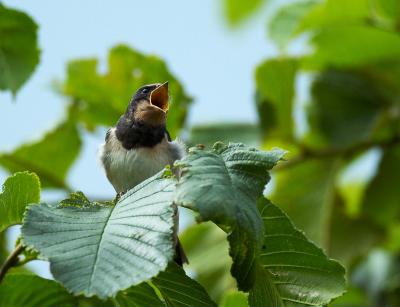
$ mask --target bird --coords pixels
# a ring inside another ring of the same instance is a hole
[[[168,82],[145,85],[139,88],[131,99],[125,112],[119,119],[116,125],[107,130],[104,143],[100,148],[100,160],[109,181],[113,186],[118,195],[122,195],[135,186],[164,169],[166,165],[171,165],[185,155],[186,149],[184,144],[178,140],[172,141],[166,126],[167,113],[169,108],[169,97]],[[175,233],[176,250],[175,261],[181,265],[189,262]],[[179,218],[176,214],[176,224]]]

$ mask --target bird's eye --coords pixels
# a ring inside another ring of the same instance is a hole
[[[146,94],[150,91],[146,88],[144,88],[142,91],[142,93]]]

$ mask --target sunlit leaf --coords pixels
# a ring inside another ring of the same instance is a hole
[[[232,25],[235,26],[247,19],[259,9],[266,0],[250,0],[246,1],[236,0],[224,0],[224,8],[226,17],[231,26]]]
[[[71,97],[79,106],[79,118],[85,123],[88,128],[92,129],[98,125],[110,126],[115,125],[119,118],[125,111],[131,98],[138,88],[147,84],[169,81],[169,89],[172,97],[168,114],[167,125],[169,131],[174,137],[178,132],[185,122],[187,110],[191,101],[176,77],[171,74],[166,64],[156,56],[147,56],[124,45],[118,45],[110,50],[108,61],[108,70],[104,73],[98,72],[98,61],[94,59],[86,59],[76,60],[69,63],[64,88],[64,94]]]
[[[7,276],[0,285],[0,306],[9,307],[17,306],[32,307],[73,307],[77,306],[77,299],[67,292],[68,291],[56,282],[51,280],[44,279],[38,276],[32,275],[12,274]]]
[[[217,306],[210,298],[202,286],[186,275],[183,269],[175,263],[171,262],[165,271],[161,272],[157,277],[153,278],[152,282],[158,289],[164,299],[167,306],[176,307],[196,306],[197,307],[212,307]]]
[[[257,107],[259,112],[260,124],[264,130],[274,128],[276,129],[275,133],[285,138],[291,138],[293,133],[294,126],[293,113],[293,103],[295,87],[295,80],[297,69],[297,61],[293,59],[272,59],[264,62],[257,67],[255,75],[257,90],[260,96],[257,100]],[[262,131],[266,133],[269,131]]]
[[[264,152],[241,144],[231,144],[227,146],[221,143],[216,143],[212,151],[207,151],[196,148],[192,148],[187,156],[176,164],[181,167],[181,177],[177,187],[175,200],[179,204],[199,212],[199,220],[204,221],[210,220],[229,230],[228,240],[230,244],[230,254],[233,259],[232,274],[238,281],[239,289],[248,290],[254,282],[254,260],[257,256],[262,242],[263,224],[255,203],[257,198],[261,196],[265,185],[269,179],[268,171],[282,158],[284,152],[278,149]]]
[[[250,292],[249,299],[250,306],[266,306],[265,302],[269,302],[270,306],[291,306],[292,304],[318,306],[324,305],[334,298],[340,296],[345,291],[345,270],[338,262],[328,259],[321,249],[317,247],[305,237],[303,233],[295,228],[285,213],[265,199],[258,204],[264,221],[264,243],[261,254],[260,263],[265,271],[259,269],[257,273],[257,280],[254,289]]]
[[[81,141],[75,122],[68,120],[58,125],[54,130],[45,134],[40,140],[25,144],[19,147],[12,152],[0,154],[0,166],[5,167],[10,173],[27,170],[34,172],[39,176],[43,187],[67,188],[68,187],[65,181],[68,171],[80,152],[81,146]]]
[[[320,1],[320,3],[312,8],[301,21],[299,30],[301,31],[325,28],[332,26],[334,28],[345,25],[360,25],[367,24],[368,17],[371,17],[371,0],[354,0],[350,1],[346,0],[327,0],[325,1]],[[340,36],[336,39],[340,40]]]
[[[27,14],[13,9],[9,9],[0,3],[0,86],[0,90],[10,90],[14,95],[18,91],[23,84],[28,80],[38,63],[40,54],[37,41],[37,25]]]
[[[315,6],[319,2],[316,0],[307,0],[305,1],[295,2],[281,8],[279,10],[269,22],[268,25],[268,30],[270,38],[282,48],[293,38],[299,25],[300,20],[309,12],[311,8]]]
[[[372,27],[364,26],[340,26],[330,27],[320,31],[312,38],[312,43],[315,47],[315,51],[313,55],[305,58],[303,65],[309,68],[318,68],[326,66],[345,67],[354,67],[371,63],[377,63],[383,61],[388,61],[392,59],[398,59],[400,56],[400,36],[395,33]]]
[[[60,207],[43,204],[39,206],[31,206],[26,213],[22,230],[24,242],[39,251],[41,256],[50,261],[50,268],[53,276],[74,294],[83,294],[87,296],[97,295],[101,298],[114,295],[117,291],[147,280],[164,270],[174,254],[173,238],[174,218],[175,210],[172,204],[174,181],[165,177],[160,173],[148,179],[125,194],[114,207],[96,205],[80,207],[75,206],[75,201],[69,208],[65,203]]]
[[[247,301],[247,297],[245,293],[237,291],[229,291],[231,292],[226,292],[220,305],[222,307],[247,307],[248,305]]]
[[[2,192],[0,195],[0,232],[4,230],[11,225],[17,224],[22,222],[22,218],[25,211],[26,206],[32,203],[38,203],[40,199],[40,182],[36,174],[27,172],[17,173],[10,177],[4,182]]]

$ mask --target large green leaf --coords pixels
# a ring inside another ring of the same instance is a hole
[[[320,1],[320,3],[312,8],[309,12],[301,21],[299,31],[320,29],[330,27],[338,27],[338,25],[361,25],[366,24],[368,19],[371,15],[371,0],[354,0],[350,1],[346,0],[327,0],[325,1]],[[336,38],[340,40],[340,37]]]
[[[0,3],[0,86],[0,90],[10,90],[14,95],[19,89],[25,83],[33,72],[39,61],[39,51],[37,41],[37,25],[29,16],[22,12],[7,8]]]
[[[334,200],[334,183],[339,166],[337,162],[331,159],[319,160],[311,159],[299,164],[279,171],[276,175],[276,186],[270,198],[275,203],[286,212],[296,225],[302,229],[310,239],[326,248],[329,240],[328,232]]]
[[[246,1],[236,0],[224,0],[224,5],[225,15],[230,25],[235,26],[247,19],[259,9],[266,0],[250,0]]]
[[[76,201],[69,207],[65,203],[59,207],[46,205],[32,206],[27,211],[22,229],[22,233],[25,244],[39,251],[41,256],[50,261],[50,268],[53,276],[73,293],[78,294],[82,293],[87,296],[97,295],[102,298],[113,295],[119,290],[124,289],[147,280],[166,268],[174,253],[173,234],[175,209],[172,203],[173,192],[175,183],[172,179],[164,178],[162,172],[145,181],[125,194],[114,207],[95,204],[75,207]]]
[[[11,274],[6,277],[0,286],[0,306],[9,307],[18,307],[22,306],[27,307],[73,307],[77,306],[77,299],[71,295],[60,285],[54,281],[41,278],[41,277],[33,275]]]
[[[231,144],[227,146],[218,142],[211,151],[206,151],[199,148],[192,148],[187,156],[176,164],[181,168],[181,177],[177,187],[175,199],[178,204],[200,212],[199,220],[204,221],[210,220],[220,225],[229,231],[230,254],[233,259],[232,274],[237,280],[240,289],[247,290],[251,287],[254,281],[254,260],[257,256],[262,242],[263,224],[255,203],[257,198],[261,196],[264,188],[270,177],[268,172],[283,156],[284,152],[278,149],[266,152],[240,144]]]
[[[115,305],[119,307],[163,307],[165,306],[161,300],[158,297],[154,289],[147,283],[143,283],[138,285],[131,287],[118,293],[118,294],[114,300],[116,303]]]
[[[244,292],[234,291],[229,291],[231,292],[226,292],[220,305],[222,307],[247,307],[248,305],[247,301],[247,297]]]
[[[400,58],[400,37],[398,34],[381,29],[365,26],[340,26],[330,27],[320,31],[312,38],[312,43],[315,47],[315,53],[311,56],[305,58],[304,63],[305,67],[312,68],[318,68],[326,66],[331,66],[343,68],[356,67],[362,65],[381,62]]]
[[[229,255],[229,246],[226,237],[226,233],[213,223],[207,222],[193,225],[180,234],[180,241],[190,262],[186,267],[190,272],[194,272],[196,278],[205,288],[209,294],[215,301],[219,302],[224,294],[231,290],[236,288],[236,283],[229,271],[232,264],[232,260]]]
[[[166,64],[156,56],[147,56],[124,45],[119,45],[110,50],[108,61],[108,71],[102,75],[97,69],[98,61],[94,59],[87,59],[77,60],[69,63],[64,89],[64,94],[71,97],[80,106],[79,117],[89,128],[93,128],[97,125],[104,125],[109,126],[114,125],[126,109],[132,96],[138,88],[146,84],[169,81],[169,88],[172,95],[168,116],[167,125],[170,133],[174,136],[184,124],[188,107],[191,101],[179,82],[169,71]]]
[[[293,133],[294,124],[293,115],[293,104],[295,85],[295,80],[297,69],[297,61],[293,59],[273,59],[263,62],[256,70],[255,77],[257,90],[260,96],[257,100],[257,104],[261,127],[267,129],[271,126],[270,122],[275,123],[276,133],[285,138],[291,138]],[[263,131],[264,133],[269,131]]]
[[[386,226],[393,221],[398,221],[400,214],[400,194],[397,190],[398,183],[400,182],[400,146],[396,146],[385,150],[376,176],[369,185],[364,196],[363,209],[364,212],[377,223],[382,226]]]
[[[198,144],[202,144],[207,147],[211,147],[214,143],[218,141],[225,142],[241,142],[249,145],[250,146],[258,146],[261,140],[260,131],[259,127],[257,125],[248,123],[223,123],[219,124],[212,124],[198,125],[191,127],[190,131],[189,140],[190,144],[194,146]]]
[[[15,224],[21,223],[26,206],[32,203],[38,203],[40,199],[40,182],[36,174],[27,172],[17,173],[12,176],[7,178],[3,185],[3,189],[0,195],[0,233],[8,227]]]
[[[67,120],[59,125],[53,130],[44,135],[40,140],[31,143],[25,144],[14,150],[13,152],[0,154],[0,165],[9,171],[14,172],[28,170],[36,173],[40,178],[43,187],[68,188],[65,179],[68,171],[80,152],[81,144],[81,140],[74,120]]]
[[[312,88],[312,94],[313,98],[309,108],[310,125],[312,132],[321,134],[329,144],[336,146],[348,146],[356,142],[366,141],[372,135],[376,128],[381,112],[389,103],[382,94],[376,87],[373,81],[369,79],[367,75],[357,72],[333,70],[328,70],[320,74],[313,83]]]
[[[187,276],[182,268],[172,261],[165,271],[162,272],[156,277],[152,281],[159,291],[164,299],[165,303],[168,307],[176,307],[197,306],[195,307],[217,306],[209,297],[207,293],[202,286]]]
[[[303,233],[295,228],[285,213],[265,199],[258,203],[259,205],[265,228],[264,243],[260,257],[260,263],[265,271],[259,270],[257,276],[257,281],[254,288],[250,293],[249,298],[250,306],[295,306],[299,305],[318,306],[326,305],[330,300],[343,294],[345,290],[345,270],[338,262],[328,259],[321,249],[317,247],[305,237]]]
[[[302,0],[304,1],[295,2],[285,6],[279,9],[279,10],[269,22],[268,25],[269,35],[272,40],[282,48],[291,40],[296,33],[300,21],[310,10],[313,7],[318,3],[318,0]]]

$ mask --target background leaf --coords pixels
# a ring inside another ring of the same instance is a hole
[[[80,152],[81,146],[81,139],[74,121],[72,120],[67,120],[60,124],[53,130],[44,135],[40,140],[25,144],[14,150],[13,152],[0,154],[0,165],[10,172],[14,172],[28,170],[36,173],[40,178],[43,187],[51,187],[68,189],[65,179],[68,171]]]
[[[266,1],[262,0],[249,0],[245,2],[238,0],[224,0],[225,15],[230,25],[235,26],[247,19],[253,14],[255,13],[257,9],[261,7],[261,5]]]
[[[141,283],[141,284],[134,286],[122,291],[118,294],[114,300],[116,301],[116,306],[121,307],[161,307],[165,306],[159,298],[154,290],[149,284],[145,283]]]
[[[111,49],[108,58],[108,71],[102,75],[97,71],[98,61],[94,59],[88,59],[76,60],[69,63],[67,71],[67,78],[64,85],[63,93],[71,98],[79,107],[79,119],[84,122],[87,128],[92,129],[98,125],[111,126],[115,125],[119,118],[125,111],[132,97],[138,88],[146,84],[168,82],[171,98],[167,121],[167,127],[172,136],[176,136],[185,122],[187,111],[191,101],[180,83],[170,72],[166,64],[156,56],[147,56],[124,45],[118,45]]]
[[[295,80],[297,69],[297,61],[293,59],[272,59],[264,62],[257,67],[255,75],[257,90],[260,96],[257,100],[257,107],[259,111],[260,121],[261,128],[271,127],[275,128],[275,132],[284,138],[291,138],[294,131],[293,110],[293,104],[295,84]],[[271,122],[275,124],[272,126]],[[267,131],[262,132],[267,133]]]
[[[0,90],[9,90],[15,95],[20,88],[29,78],[39,62],[39,57],[40,53],[38,48],[37,37],[37,25],[27,14],[13,9],[9,9],[0,3],[0,73]]]
[[[73,307],[77,306],[77,299],[71,295],[60,285],[54,281],[41,278],[41,277],[33,275],[12,274],[6,276],[6,277],[0,286],[0,306],[9,307],[15,306],[34,307],[52,307],[56,306],[63,307]]]
[[[166,268],[174,253],[173,239],[174,217],[174,209],[172,205],[172,194],[174,183],[171,179],[162,178],[161,173],[148,179],[125,194],[114,207],[97,205],[82,207],[74,207],[75,201],[69,208],[64,203],[62,207],[49,206],[44,204],[30,207],[26,214],[22,231],[25,244],[38,250],[41,256],[49,260],[51,271],[55,279],[59,281],[74,294],[83,294],[87,296],[97,295],[101,298],[114,295],[117,291],[147,280]]]
[[[27,172],[17,173],[7,178],[3,185],[3,189],[0,195],[0,232],[4,231],[8,227],[15,224],[21,223],[26,206],[33,203],[38,203],[40,199],[40,182],[36,174]]]
[[[316,0],[306,0],[292,3],[281,8],[279,10],[270,20],[268,26],[268,30],[270,38],[277,44],[282,48],[286,46],[294,36],[299,25],[300,20],[309,12],[312,7],[319,2]]]

